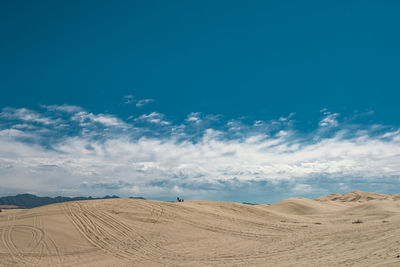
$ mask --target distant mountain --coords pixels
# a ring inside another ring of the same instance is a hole
[[[131,199],[139,199],[146,200],[144,197],[128,197]]]
[[[249,205],[258,205],[260,204],[247,202],[242,202],[242,204]]]
[[[72,201],[87,200],[103,199],[120,198],[114,195],[112,196],[106,196],[102,198],[82,197],[63,197],[59,196],[54,198],[50,197],[39,197],[35,195],[31,194],[19,194],[15,196],[0,197],[0,206],[5,205],[14,205],[19,207],[17,208],[32,208],[50,204],[66,202]]]

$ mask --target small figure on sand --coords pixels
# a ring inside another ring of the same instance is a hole
[[[183,198],[177,197],[177,202],[184,202],[184,199]]]

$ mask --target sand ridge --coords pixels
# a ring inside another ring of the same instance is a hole
[[[0,266],[351,266],[400,266],[400,242],[400,201],[392,197],[377,197],[372,193],[359,193],[358,200],[354,193],[346,196],[332,199],[328,197],[315,200],[298,198],[290,199],[271,205],[248,205],[225,202],[197,201],[186,201],[182,203],[173,203],[147,200],[125,199],[115,199],[80,201],[57,204],[26,210],[6,210],[0,213]]]
[[[374,200],[400,200],[400,195],[398,194],[381,194],[370,192],[364,192],[359,190],[355,190],[344,194],[331,194],[325,197],[317,198],[314,200],[321,201],[331,201],[352,202],[364,202]]]

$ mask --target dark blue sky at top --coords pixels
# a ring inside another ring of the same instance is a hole
[[[323,108],[346,115],[374,110],[373,120],[378,123],[400,126],[399,79],[400,46],[399,21],[400,2],[396,1],[147,1],[3,1],[0,5],[0,107],[26,107],[37,109],[39,104],[71,104],[85,107],[93,112],[108,112],[124,118],[138,113],[157,111],[177,120],[182,120],[191,112],[202,112],[208,114],[222,114],[227,118],[250,116],[261,120],[274,118],[295,112],[301,128],[308,128],[310,122],[317,124]],[[156,101],[139,110],[133,105],[125,105],[123,96],[133,94],[139,99],[151,98]]]

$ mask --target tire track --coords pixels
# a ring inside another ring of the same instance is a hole
[[[179,259],[183,260],[186,256],[166,250],[157,243],[149,240],[133,228],[117,220],[111,215],[98,209],[94,206],[88,207],[80,203],[75,203],[72,205],[64,205],[66,215],[70,217],[72,222],[78,230],[90,243],[99,248],[120,259],[130,261],[139,259],[162,264],[168,259],[174,260]],[[161,206],[157,206],[150,214],[147,219],[155,224],[160,220],[164,212]],[[160,212],[154,212],[158,210]]]
[[[172,254],[161,247],[155,242],[149,240],[142,234],[141,234],[133,228],[127,225],[116,219],[110,214],[106,212],[102,211],[94,206],[88,208],[84,205],[80,205],[81,211],[91,215],[96,221],[100,221],[111,229],[117,232],[116,236],[115,238],[125,246],[122,246],[122,250],[129,254],[129,259],[133,258],[132,257],[132,248],[136,253],[144,254],[148,257],[141,257],[147,260],[152,260],[161,263],[160,259],[161,260],[167,258],[175,259],[181,255],[177,254]],[[158,210],[153,208],[148,219],[152,222],[152,226],[158,222],[163,213],[163,209],[158,206],[160,211],[156,216],[154,210]],[[123,240],[120,239],[120,235],[124,237]],[[155,219],[151,219],[151,217],[155,217]]]
[[[131,229],[102,212],[101,217],[94,212],[84,208],[82,204],[78,203],[74,203],[72,204],[64,205],[64,211],[79,232],[93,245],[117,258],[125,260],[132,260],[138,257],[143,258],[138,252],[138,248],[147,241],[139,235],[133,239],[129,239],[130,235]],[[117,233],[113,234],[113,229]]]
[[[14,216],[9,215],[7,218],[8,225],[4,228],[3,227],[2,238],[2,242],[6,248],[15,263],[22,265],[25,265],[25,261],[22,256],[19,250],[17,249],[12,241],[12,237],[11,234],[13,230],[15,219],[15,214],[12,215]],[[13,218],[11,220],[10,217],[12,217]]]
[[[196,221],[192,221],[183,216],[170,211],[166,213],[164,208],[160,205],[155,203],[140,203],[150,210],[150,214],[145,220],[153,223],[151,227],[152,232],[156,232],[157,224],[162,217],[168,218],[169,217],[175,221],[180,221],[181,223],[185,223],[193,227],[221,234],[227,234],[253,240],[266,242],[265,241],[273,242],[282,239],[276,235],[263,235],[256,233],[250,233],[235,231],[231,229],[212,226],[208,224],[200,223],[200,220]],[[157,242],[154,242],[154,247],[161,253],[163,258],[166,259],[184,261],[199,261],[204,263],[208,262],[219,263],[234,262],[244,260],[265,258],[266,253],[265,249],[261,248],[254,250],[250,253],[239,254],[235,253],[229,253],[225,255],[220,255],[212,259],[199,256],[191,256],[166,250],[160,246]],[[278,229],[282,231],[287,229],[282,227],[267,225],[263,224],[264,229],[266,225],[270,229]],[[226,220],[226,217],[221,217]]]
[[[45,254],[47,256],[47,260],[50,266],[61,266],[63,262],[59,249],[55,242],[49,235],[45,235],[45,231],[44,229],[42,220],[38,217],[36,216],[34,219],[35,225],[33,225],[43,233],[42,237],[38,243],[40,246],[39,260],[38,265]],[[51,251],[55,251],[54,253]]]
[[[60,252],[54,240],[45,234],[42,222],[38,216],[33,217],[33,221],[32,225],[20,225],[16,224],[16,216],[14,215],[9,215],[7,219],[7,225],[3,229],[1,233],[1,241],[12,259],[13,265],[24,266],[40,266],[46,254],[47,263],[51,266],[59,266],[62,264],[62,260]],[[23,249],[15,243],[13,235],[17,231],[27,235],[31,238],[26,240],[27,245]],[[57,252],[53,254],[52,249]],[[29,217],[24,216],[25,219]],[[54,256],[57,258],[54,260]]]
[[[65,213],[70,219],[80,233],[94,246],[122,260],[129,262],[134,262],[143,261],[164,264],[168,260],[175,262],[188,262],[217,263],[236,262],[244,260],[264,258],[268,252],[266,251],[265,247],[256,247],[250,252],[231,252],[227,251],[221,255],[214,255],[213,259],[208,256],[197,256],[187,255],[164,249],[157,241],[150,240],[133,228],[118,220],[111,214],[100,209],[94,205],[89,207],[83,203],[72,203],[64,204],[63,208]],[[157,204],[153,204],[149,205],[142,203],[141,209],[144,205],[150,212],[144,221],[152,223],[151,227],[142,227],[151,230],[147,233],[150,237],[153,233],[157,233],[157,223],[164,217],[170,217],[183,223],[189,224],[195,229],[197,228],[222,234],[259,241],[264,241],[273,242],[275,238],[280,239],[280,236],[237,231],[221,227],[217,227],[191,220],[170,212],[165,212],[163,207]],[[277,226],[265,225],[270,228],[278,228],[282,231],[287,230]]]
[[[154,233],[157,229],[157,224],[162,216],[167,219],[170,218],[176,222],[180,222],[191,226],[195,229],[200,229],[220,234],[228,235],[255,241],[268,242],[268,243],[273,242],[280,241],[283,235],[293,232],[292,230],[287,228],[269,224],[263,224],[259,229],[263,230],[267,229],[272,230],[278,230],[283,234],[266,234],[247,232],[242,232],[232,229],[215,226],[210,224],[202,223],[200,219],[195,221],[189,219],[190,211],[188,211],[188,216],[184,216],[173,211],[173,209],[166,212],[164,208],[160,205],[155,203],[140,203],[144,206],[151,210],[149,218],[149,221],[155,221],[151,227]],[[265,258],[267,252],[262,247],[247,253],[239,254],[236,251],[234,254],[230,253],[223,255],[216,256],[215,258],[204,258],[204,256],[191,256],[166,250],[160,247],[156,241],[155,245],[159,250],[163,252],[162,256],[166,259],[185,261],[199,261],[204,263],[208,262],[213,263],[219,263],[234,262],[244,260]],[[211,215],[223,222],[229,220],[229,218],[214,214]],[[154,216],[156,210],[158,210],[157,215]],[[204,214],[209,216],[210,214]]]
[[[52,238],[48,236],[49,237],[47,237],[51,245],[55,250],[58,263],[59,266],[62,266],[63,265],[63,261],[62,254],[61,254],[59,249],[55,242]]]
[[[189,216],[182,216],[182,214],[174,213],[176,214],[170,214],[173,216],[174,220],[200,229],[217,233],[227,234],[250,240],[261,241],[272,241],[273,238],[278,238],[285,234],[293,232],[294,230],[284,227],[276,225],[268,224],[257,225],[257,228],[253,227],[248,227],[248,228],[261,230],[263,232],[257,233],[253,232],[236,230],[231,228],[227,228],[222,226],[217,226],[215,222],[219,221],[220,225],[224,225],[226,221],[231,221],[232,218],[227,217],[212,213],[203,215],[209,220],[210,216],[214,217],[214,224],[203,223],[201,219],[192,220]],[[264,232],[267,230],[270,230],[275,232],[277,231],[280,233],[269,234]],[[233,219],[243,223],[248,223],[247,221],[238,219]]]

